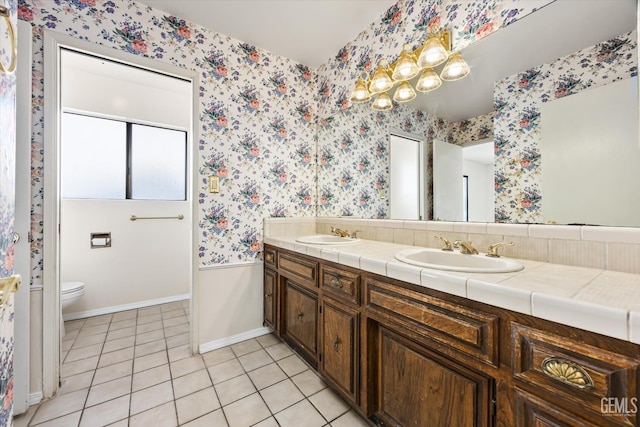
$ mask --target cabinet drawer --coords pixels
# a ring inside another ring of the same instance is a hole
[[[289,253],[279,252],[277,257],[279,269],[283,272],[288,272],[299,278],[305,281],[298,281],[306,286],[317,288],[317,277],[318,263]]]
[[[265,265],[267,265],[273,268],[276,268],[277,252],[278,251],[274,248],[270,247],[265,247],[264,252],[264,261]]]
[[[588,409],[599,414],[603,414],[603,402],[616,402],[622,405],[628,404],[628,409],[633,409],[633,401],[637,402],[640,360],[589,345],[572,339],[515,323],[511,324],[512,347],[512,368],[514,377],[518,380],[536,387],[545,395],[558,396],[558,400],[565,400],[583,409]],[[615,414],[628,425],[636,426],[638,422],[636,411]]]
[[[347,300],[356,304],[359,304],[360,298],[360,278],[359,274],[350,272],[345,270],[326,266],[321,266],[320,281],[323,292],[327,292],[338,298]]]
[[[498,316],[476,310],[472,310],[444,300],[367,277],[366,284],[365,303],[368,309],[384,313],[391,319],[396,319],[405,323],[408,328],[417,333],[443,344],[443,348],[450,347],[484,362],[494,366],[498,366],[498,352],[499,320]]]

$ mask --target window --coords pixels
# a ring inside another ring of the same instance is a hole
[[[186,200],[186,132],[152,126],[142,125],[69,113],[64,113],[62,127],[61,170],[62,198],[160,200]]]

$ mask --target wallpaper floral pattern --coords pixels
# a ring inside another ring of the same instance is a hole
[[[541,136],[540,111],[542,104],[592,88],[637,75],[637,37],[634,31],[582,50],[554,61],[497,81],[494,92],[495,160],[496,222],[538,223],[543,221],[543,195],[541,189],[541,171],[544,157],[539,148]]]
[[[395,130],[415,136],[427,142],[425,164],[427,195],[427,218],[433,218],[432,142],[437,139],[458,145],[463,145],[493,136],[492,113],[456,123],[452,123],[402,104],[395,104],[393,109],[388,111],[374,111],[367,102],[355,105],[319,122],[318,131],[318,201],[317,216],[350,216],[362,218],[389,218],[388,182],[389,178],[389,134]]]
[[[200,236],[199,259],[202,266],[253,260],[261,250],[262,218],[272,216],[315,216],[315,128],[316,104],[315,71],[303,65],[253,46],[128,0],[18,0],[19,18],[34,25],[33,90],[32,199],[32,225],[33,283],[42,282],[43,119],[43,29],[57,31],[88,41],[197,71],[199,75],[199,154],[200,188],[198,196]],[[220,194],[209,194],[208,176],[219,176]]]
[[[13,274],[14,268],[13,245],[13,238],[15,211],[15,155],[16,133],[16,81],[15,74],[8,74],[0,72],[0,277],[7,277]],[[14,317],[13,296],[0,309],[0,425],[7,425],[11,423],[13,407],[13,369],[14,347]],[[7,26],[3,17],[0,27],[0,61],[7,66],[11,61],[10,57],[11,53]],[[9,8],[12,25],[16,26],[16,1],[10,1],[1,3]]]
[[[535,0],[523,2],[509,2],[498,0],[463,1],[459,0],[398,0],[381,18],[362,31],[356,38],[345,46],[332,58],[318,69],[318,117],[323,118],[329,117],[348,106],[350,93],[357,77],[373,70],[380,59],[385,58],[391,63],[396,60],[404,43],[409,43],[414,49],[423,43],[428,33],[444,29],[451,29],[453,50],[458,50],[520,19],[537,9],[551,2],[551,0]]]

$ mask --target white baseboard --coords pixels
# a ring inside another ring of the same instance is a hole
[[[28,399],[28,406],[30,406],[38,404],[42,401],[42,391],[34,393],[29,394]]]
[[[199,353],[205,353],[211,351],[247,340],[253,338],[271,333],[273,331],[267,327],[262,327],[239,334],[221,339],[199,345]]]
[[[174,296],[161,298],[133,303],[96,309],[80,312],[65,314],[63,314],[63,321],[73,320],[90,317],[113,313],[156,305],[180,301],[189,299],[191,295],[189,294],[183,294]]]

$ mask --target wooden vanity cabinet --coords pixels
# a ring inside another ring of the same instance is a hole
[[[277,332],[279,331],[278,320],[278,314],[279,310],[278,301],[279,294],[278,289],[278,277],[276,259],[277,261],[277,249],[270,247],[265,249],[264,254],[263,290],[263,324],[271,328]]]
[[[488,305],[266,245],[265,251],[273,251],[272,263],[265,262],[265,324],[273,324],[284,340],[316,369],[329,385],[374,426],[462,427],[640,427],[640,345],[608,337]]]

